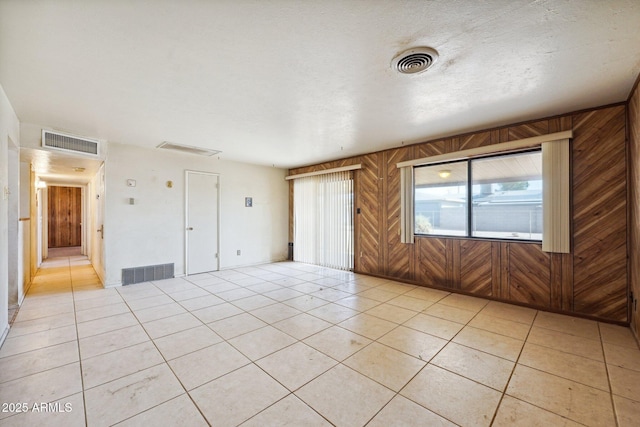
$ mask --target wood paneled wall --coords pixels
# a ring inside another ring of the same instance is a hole
[[[630,98],[628,107],[629,139],[629,150],[630,166],[629,170],[630,182],[629,197],[630,209],[629,256],[630,261],[629,276],[630,286],[634,296],[630,309],[631,317],[631,326],[635,333],[636,337],[640,340],[640,317],[637,305],[637,300],[640,295],[640,87],[636,86]]]
[[[574,308],[576,312],[595,315],[618,320],[628,320],[627,236],[627,172],[625,134],[626,110],[621,108],[577,114],[573,118],[574,136],[572,153],[573,179],[573,244],[574,266]]]
[[[408,281],[414,283],[524,304],[544,309],[584,315],[617,322],[629,322],[627,262],[627,169],[625,132],[626,106],[619,105],[432,141],[292,170],[289,173],[301,173],[358,163],[364,167],[355,174],[355,207],[361,209],[355,220],[355,271]],[[543,252],[537,243],[458,238],[416,237],[415,245],[400,243],[400,173],[395,164],[402,161],[541,135],[573,129],[572,157],[572,254],[554,254]]]
[[[52,248],[61,247],[81,246],[81,188],[77,187],[64,187],[50,186],[47,191],[48,193],[48,247]]]

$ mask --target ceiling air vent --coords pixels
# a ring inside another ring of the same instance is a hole
[[[217,154],[221,152],[220,150],[215,150],[203,148],[184,145],[168,142],[164,142],[157,146],[157,148],[167,149],[181,152],[185,153],[198,155],[203,156],[212,156]]]
[[[99,151],[99,141],[85,138],[78,137],[62,133],[45,130],[42,130],[42,146],[62,151],[92,155],[97,156]]]
[[[392,68],[397,71],[404,74],[415,74],[425,71],[433,65],[437,60],[439,56],[436,50],[428,47],[416,47],[404,51],[397,55],[392,61]]]

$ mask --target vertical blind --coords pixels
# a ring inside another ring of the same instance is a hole
[[[413,167],[405,167],[400,168],[401,186],[401,243],[414,243],[414,233],[415,229],[414,222],[415,221],[414,214],[414,184]]]
[[[353,253],[353,171],[342,171],[333,173],[298,178],[294,180],[294,260],[332,268],[347,270],[353,269],[354,258]]]
[[[543,233],[542,250],[546,252],[570,253],[570,231],[571,227],[570,216],[570,139],[561,140],[542,143],[543,207]]]

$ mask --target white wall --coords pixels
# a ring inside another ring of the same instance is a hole
[[[7,173],[9,190],[8,205],[8,246],[10,249],[8,252],[8,274],[9,298],[8,303],[10,308],[17,308],[18,304],[22,299],[22,280],[21,271],[23,246],[21,242],[22,237],[19,225],[20,193],[20,157],[19,148],[10,137],[7,150],[8,159],[8,169]]]
[[[31,166],[29,162],[20,162],[20,190],[19,213],[20,218],[30,218],[30,194],[31,190],[30,186],[31,184],[30,180],[31,174]]]
[[[20,199],[19,203],[20,231],[22,251],[21,252],[22,260],[19,266],[20,271],[19,274],[20,279],[19,284],[19,304],[21,304],[31,282],[31,229],[30,218],[31,214],[30,210],[31,194],[31,165],[27,162],[20,162]]]
[[[36,123],[20,122],[21,138],[20,148],[31,149],[35,149],[47,152],[51,152],[57,154],[61,154],[61,152],[57,150],[42,146],[42,131],[43,129],[47,130],[58,131],[83,138],[88,138],[100,140],[102,142],[98,147],[99,149],[97,159],[104,159],[106,156],[106,145],[105,141],[90,135],[77,134],[74,132],[69,132],[63,129],[54,129],[48,126]],[[85,156],[81,155],[75,155],[76,158],[95,158],[92,156]],[[69,155],[74,156],[74,154],[64,153],[62,155]]]
[[[288,216],[288,185],[284,179],[286,171],[282,169],[252,165],[174,152],[110,143],[105,168],[106,185],[105,237],[106,286],[120,285],[122,268],[169,263],[174,263],[176,276],[185,274],[184,252],[185,224],[185,170],[193,170],[220,174],[220,269],[284,260],[287,254]],[[244,197],[253,197],[253,208],[244,207]],[[136,187],[126,187],[127,178],[136,180]],[[129,205],[129,198],[135,198],[135,205]],[[167,187],[167,181],[173,181],[172,189]],[[235,253],[241,249],[241,257]]]
[[[20,132],[19,121],[2,87],[0,85],[0,345],[3,341],[8,331],[8,254],[10,249],[15,251],[15,248],[9,248],[8,239],[8,211],[9,204],[4,195],[5,193],[4,189],[9,187],[8,181],[9,159],[8,155],[9,139],[15,144],[19,145],[20,139]]]
[[[89,228],[85,231],[87,232],[90,258],[94,269],[103,284],[106,283],[103,252],[103,240],[97,231],[103,223],[104,199],[104,165],[102,165],[97,173],[93,178],[88,185],[87,197],[88,199],[89,213],[88,218]]]

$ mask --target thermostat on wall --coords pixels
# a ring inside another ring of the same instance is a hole
[[[131,179],[127,179],[127,186],[130,187],[135,187],[136,185],[136,180]]]

